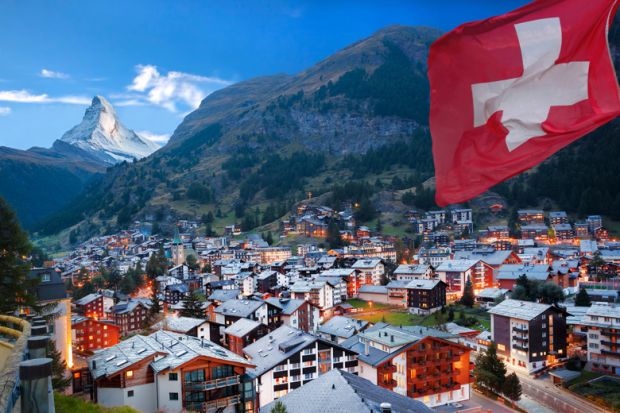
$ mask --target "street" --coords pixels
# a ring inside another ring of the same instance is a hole
[[[559,387],[554,386],[548,379],[548,376],[538,379],[534,379],[528,376],[518,373],[524,394],[552,409],[553,411],[565,413],[588,413],[607,412],[606,410],[584,400]]]

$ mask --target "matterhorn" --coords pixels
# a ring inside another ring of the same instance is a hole
[[[120,121],[112,105],[102,96],[95,96],[90,107],[86,109],[82,122],[71,129],[62,136],[61,141],[86,152],[106,164],[114,164],[124,161],[131,161],[145,157],[149,155],[159,148],[157,144],[141,137],[132,130],[125,127]]]

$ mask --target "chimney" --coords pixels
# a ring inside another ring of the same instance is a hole
[[[369,355],[369,343],[367,340],[365,343],[365,355]]]
[[[380,409],[381,413],[391,413],[392,411],[391,404],[386,402],[380,404]]]

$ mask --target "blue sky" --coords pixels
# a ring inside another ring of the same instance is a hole
[[[0,145],[24,149],[34,146],[48,147],[67,130],[79,122],[92,96],[100,93],[111,101],[126,126],[164,140],[204,96],[231,83],[257,76],[278,73],[296,73],[338,50],[390,24],[433,26],[448,31],[461,23],[504,13],[528,2],[515,0],[493,0],[325,1],[159,1],[50,1],[0,0]]]

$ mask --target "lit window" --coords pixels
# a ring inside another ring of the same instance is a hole
[[[127,371],[126,373],[126,377],[128,378],[132,378],[133,376],[133,371],[129,370],[131,371]]]

